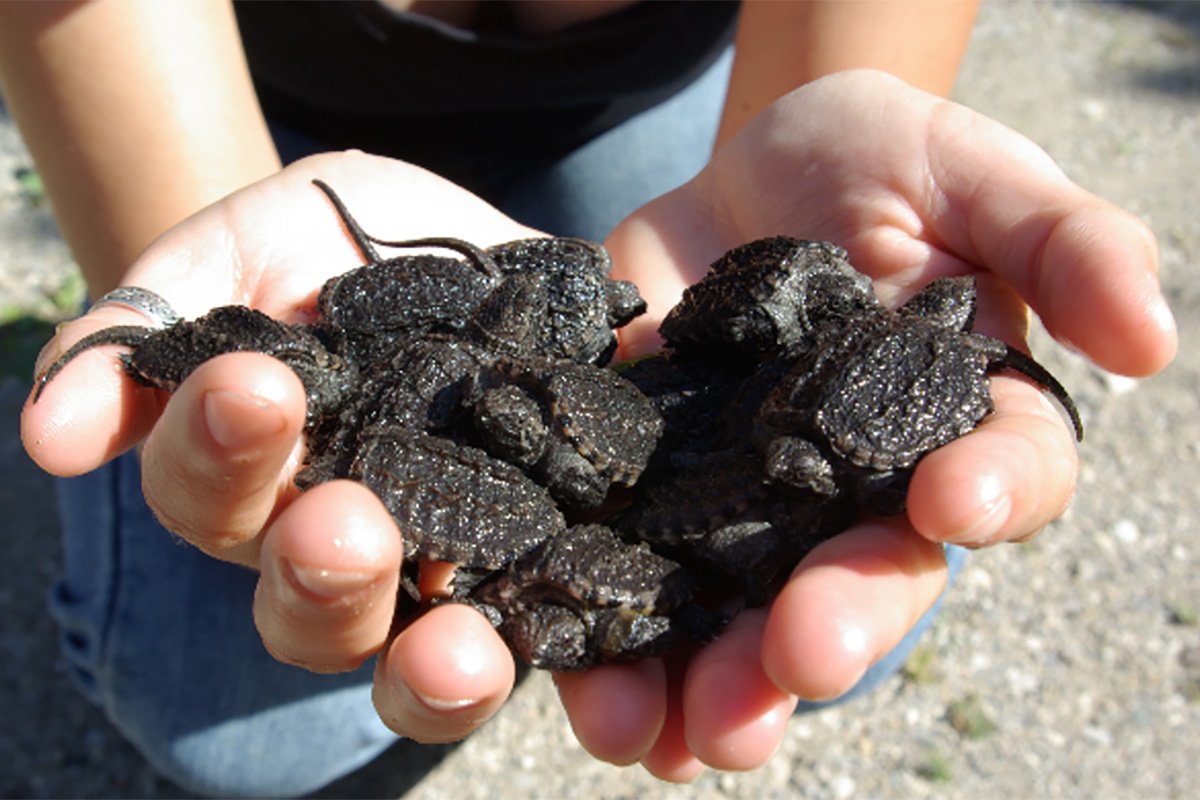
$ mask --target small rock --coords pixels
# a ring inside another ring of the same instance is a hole
[[[1112,529],[1112,535],[1120,541],[1126,544],[1132,544],[1137,542],[1140,537],[1140,531],[1136,524],[1130,520],[1126,519],[1118,522]]]
[[[1101,370],[1099,372],[1107,390],[1114,395],[1123,395],[1132,392],[1138,387],[1139,383],[1138,379],[1126,376],[1116,374]]]

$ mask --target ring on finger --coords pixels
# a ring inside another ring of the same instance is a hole
[[[126,308],[140,313],[152,323],[152,327],[167,328],[178,322],[180,317],[166,300],[153,291],[138,286],[121,286],[107,293],[92,304],[91,309],[106,306],[116,306]]]

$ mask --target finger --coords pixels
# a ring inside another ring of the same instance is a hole
[[[90,471],[133,447],[148,434],[162,407],[161,393],[136,384],[123,373],[118,356],[128,348],[112,345],[85,351],[68,363],[44,388],[35,401],[37,382],[22,412],[21,433],[25,449],[39,466],[54,475],[71,476]],[[83,337],[105,328],[120,325],[147,325],[147,318],[128,310],[106,306],[95,309],[79,319],[63,325],[38,357],[35,374],[40,377],[53,362]]]
[[[213,359],[196,369],[173,394],[143,449],[143,487],[147,502],[162,524],[205,552],[227,560],[256,564],[257,537],[275,511],[281,498],[295,491],[290,480],[301,456],[300,434],[305,415],[305,391],[292,370],[273,358],[258,353],[234,353]]]
[[[397,733],[423,743],[459,741],[489,719],[501,707],[511,691],[515,678],[515,667],[510,652],[483,615],[468,606],[451,603],[435,607],[411,623],[385,649],[377,663],[373,696],[377,712],[388,727]]]
[[[597,759],[622,766],[635,763],[644,758],[660,735],[666,715],[666,677],[662,660],[648,659],[634,663],[604,665],[585,672],[555,674],[555,680],[561,700],[575,735],[582,746]]]
[[[742,611],[722,632],[721,636],[698,653],[689,667],[684,688],[685,735],[690,751],[708,766],[723,770],[749,770],[761,766],[774,754],[782,740],[787,722],[796,705],[797,698],[778,687],[765,673],[762,662],[762,640],[768,615],[765,608]]]
[[[973,432],[929,454],[918,464],[909,487],[907,503],[908,516],[917,531],[935,541],[975,546],[1028,538],[1064,512],[1073,493],[1078,474],[1078,458],[1075,444],[1057,408],[1045,393],[1022,381],[1001,378],[991,381],[997,411]]]
[[[355,669],[383,645],[390,629],[395,609],[403,547],[396,526],[378,498],[363,486],[347,481],[335,481],[317,486],[300,496],[277,517],[265,534],[260,560],[261,573],[254,601],[254,618],[267,650],[278,660],[321,672],[337,672]]]
[[[663,662],[666,668],[666,713],[659,736],[642,761],[644,768],[659,779],[675,783],[690,783],[705,771],[705,764],[692,752],[687,741],[684,707],[684,681],[689,659],[684,655],[669,655]]]
[[[1008,128],[960,107],[945,103],[933,119],[929,146],[931,175],[942,212],[929,217],[938,238],[977,264],[984,264],[1013,284],[1058,339],[1083,351],[1101,367],[1121,374],[1144,375],[1155,373],[1171,360],[1177,345],[1176,327],[1157,280],[1158,250],[1153,234],[1141,220],[1071,183],[1044,152]]]
[[[1174,319],[1157,280],[1158,251],[1152,235],[1141,221],[1110,206],[1084,206],[1065,214],[1056,224],[1041,249],[1041,258],[1037,261],[1036,288],[1031,301],[1052,334],[1071,347],[1085,353],[1102,368],[1122,374],[1144,376],[1159,372],[1175,356],[1178,340]]]
[[[772,605],[762,636],[761,662],[766,675],[781,690],[809,700],[830,700],[850,690],[873,663],[891,650],[933,604],[946,584],[946,566],[942,547],[913,532],[900,517],[863,524],[818,546],[801,562]]]
[[[639,356],[657,349],[661,343],[657,328],[669,310],[679,301],[684,290],[703,276],[711,262],[726,250],[743,242],[722,238],[709,215],[709,210],[697,199],[706,193],[697,188],[704,183],[699,176],[691,182],[643,206],[621,222],[603,242],[613,260],[612,278],[634,282],[647,305],[647,312],[633,320],[618,331],[621,359]]]

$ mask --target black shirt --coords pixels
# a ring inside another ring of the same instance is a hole
[[[545,35],[526,35],[514,29],[503,2],[486,2],[476,29],[466,31],[417,14],[395,12],[371,0],[347,2],[237,2],[235,7],[247,58],[264,111],[271,117],[334,148],[356,147],[417,163],[481,192],[518,172],[562,155],[617,124],[673,95],[701,74],[732,41],[738,3],[691,0],[640,3],[613,14]]]

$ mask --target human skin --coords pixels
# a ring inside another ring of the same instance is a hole
[[[194,212],[234,190],[276,172],[281,166],[250,81],[230,3],[201,0],[174,0],[170,3],[118,0],[114,2],[0,2],[0,88],[43,179],[60,228],[85,277],[91,296],[98,297],[119,284],[129,266],[156,237]]]
[[[1155,239],[1136,218],[1071,184],[1044,153],[1006,127],[877,73],[855,72],[831,76],[784,97],[729,143],[694,181],[637,211],[607,239],[617,276],[638,282],[651,310],[621,332],[625,355],[654,348],[656,322],[715,256],[744,241],[777,232],[839,241],[888,302],[900,301],[939,274],[974,274],[980,286],[979,331],[1020,344],[1031,305],[1050,330],[1111,371],[1143,376],[1161,369],[1175,352],[1175,327],[1157,286]],[[253,354],[224,355],[199,370],[164,404],[160,393],[134,386],[111,369],[111,352],[99,350],[73,361],[23,414],[23,440],[39,465],[60,475],[88,470],[145,437],[144,472],[163,477],[146,487],[150,505],[200,549],[261,568],[255,613],[273,654],[313,669],[345,669],[378,650],[376,701],[381,717],[397,730],[429,742],[459,739],[494,713],[511,689],[512,659],[481,616],[462,608],[438,607],[392,639],[383,618],[357,612],[393,602],[398,533],[378,508],[344,518],[317,509],[351,501],[368,510],[378,501],[339,481],[297,499],[290,482],[302,454],[300,385],[285,367]],[[616,763],[638,763],[666,780],[689,780],[706,765],[726,769],[752,769],[773,753],[796,697],[827,698],[841,693],[903,636],[945,585],[941,542],[980,546],[1029,537],[1062,512],[1074,488],[1076,461],[1071,434],[1050,401],[1023,380],[999,376],[992,381],[996,410],[976,431],[927,457],[913,474],[907,516],[863,524],[819,547],[801,563],[770,607],[739,615],[719,639],[688,658],[612,666],[558,677],[562,699],[578,739],[597,757]],[[305,318],[320,282],[359,259],[310,179],[319,176],[339,189],[366,229],[388,238],[457,233],[485,245],[530,233],[470,195],[422,171],[394,162],[351,153],[312,157],[218,203],[171,231],[134,264],[128,281],[160,292],[187,317],[228,301],[246,303],[283,318]],[[141,321],[133,312],[107,306],[63,328],[55,346],[61,349],[97,327]],[[311,583],[304,592],[276,586],[298,564]],[[215,436],[207,405],[215,392],[224,404]],[[718,703],[706,687],[732,687]],[[212,458],[179,458],[200,450]],[[303,500],[306,513],[288,513]]]
[[[897,76],[915,88],[946,97],[951,93],[978,10],[978,0],[817,0],[810,2],[779,2],[775,0],[744,0],[735,41],[736,55],[717,139],[719,148],[772,102],[795,88],[829,74],[849,69],[872,68]]]

